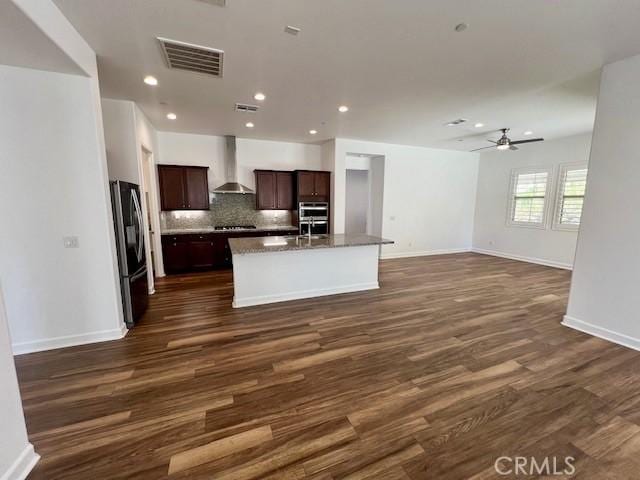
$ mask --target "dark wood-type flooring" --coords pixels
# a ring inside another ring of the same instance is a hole
[[[16,357],[30,439],[42,457],[30,479],[337,479],[415,480],[422,479],[507,478],[494,472],[494,460],[502,456],[575,458],[576,479],[640,478],[640,353],[560,326],[567,300],[570,272],[475,254],[461,254],[382,261],[381,290],[234,310],[230,308],[232,294],[231,271],[170,277],[160,281],[145,319],[123,340]]]

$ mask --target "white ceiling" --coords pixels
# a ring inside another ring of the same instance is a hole
[[[536,135],[551,138],[588,131],[593,123],[600,67],[606,63],[640,53],[640,0],[228,0],[225,8],[194,0],[54,0],[98,55],[104,97],[135,100],[160,130],[310,142],[336,137],[467,150],[487,145],[485,138],[498,138],[490,131],[511,126],[513,139],[520,139],[522,130],[533,130]],[[160,36],[225,50],[224,79],[167,69],[155,37]],[[234,102],[254,103],[253,94],[260,90],[268,96],[257,114],[235,113]],[[470,120],[466,126],[447,127],[442,124],[461,116]],[[156,75],[161,85],[151,88],[141,82],[146,74]],[[287,24],[303,29],[297,37],[283,31]],[[453,32],[455,24],[466,22],[470,27],[462,33]],[[336,109],[342,103],[352,108],[347,114],[339,114]],[[164,117],[169,110],[179,114],[174,123]],[[251,131],[243,125],[250,119],[257,126]],[[308,134],[309,128],[320,131],[315,138]],[[473,123],[484,122],[485,128],[475,129]]]

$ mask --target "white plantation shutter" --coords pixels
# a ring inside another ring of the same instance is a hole
[[[577,229],[580,225],[585,193],[588,170],[586,166],[565,166],[561,171],[560,176],[559,187],[555,218],[555,226],[561,228]]]
[[[546,170],[528,170],[526,171],[514,171],[512,175],[510,198],[509,223],[515,225],[534,226],[543,227],[545,222],[547,190],[550,177],[550,171]]]

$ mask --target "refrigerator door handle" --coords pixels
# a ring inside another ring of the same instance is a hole
[[[144,228],[141,208],[136,194],[134,190],[131,190],[132,201],[135,209],[135,213],[137,218],[139,227],[138,230],[138,242],[137,246],[136,255],[138,261],[142,261],[143,246],[144,246],[143,228]]]
[[[134,275],[129,279],[130,283],[134,282],[147,274],[147,268],[145,267],[142,269]]]
[[[117,247],[119,251],[118,259],[120,265],[121,275],[128,275],[127,255],[126,248],[125,228],[123,222],[123,210],[122,199],[120,195],[120,182],[117,181],[112,183],[113,188],[112,192],[113,204],[115,212],[114,220],[115,230],[115,234],[117,237]]]

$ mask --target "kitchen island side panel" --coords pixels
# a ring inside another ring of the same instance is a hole
[[[365,245],[349,247],[287,251],[233,255],[234,294],[233,307],[235,308],[329,295],[373,289],[379,288],[378,277],[379,245]]]

